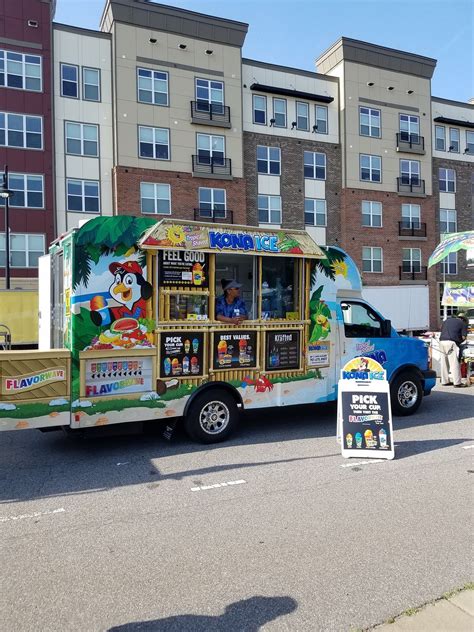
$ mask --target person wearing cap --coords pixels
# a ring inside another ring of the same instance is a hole
[[[216,320],[225,323],[238,325],[243,321],[248,319],[248,311],[244,300],[240,298],[240,288],[243,286],[234,279],[230,280],[222,279],[221,283],[223,291],[223,295],[216,300]]]
[[[458,313],[457,316],[447,318],[443,323],[439,342],[439,346],[441,354],[441,384],[446,386],[452,384],[456,387],[463,387],[459,359],[459,348],[462,343],[467,337],[467,319],[463,313]],[[451,372],[453,382],[449,381],[449,372]]]

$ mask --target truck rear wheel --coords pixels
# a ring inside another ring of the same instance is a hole
[[[184,424],[187,434],[192,438],[202,443],[216,443],[225,440],[235,429],[238,423],[239,413],[236,402],[231,394],[222,389],[210,389],[195,398],[186,414]]]
[[[423,396],[423,392],[421,380],[415,373],[410,371],[402,373],[395,378],[391,384],[391,399],[392,411],[395,415],[402,416],[407,416],[415,413],[421,404]]]

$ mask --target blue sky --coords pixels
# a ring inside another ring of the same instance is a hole
[[[435,58],[438,62],[432,81],[432,95],[466,102],[474,96],[473,62],[474,58],[474,0],[226,0],[169,0],[166,4],[248,23],[250,28],[243,48],[243,57],[314,71],[314,59],[342,35]],[[55,21],[97,30],[105,0],[58,0]]]

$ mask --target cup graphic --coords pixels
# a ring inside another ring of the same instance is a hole
[[[196,356],[192,356],[190,363],[191,365],[191,373],[194,374],[198,374],[199,372],[199,368],[198,359]]]
[[[346,436],[346,442],[347,448],[351,449],[352,447],[353,442],[353,438],[351,433],[348,433]]]
[[[163,362],[164,366],[164,372],[167,377],[170,374],[171,370],[171,361],[169,357],[166,357]]]
[[[357,434],[356,432],[355,438],[356,442],[356,446],[357,448],[361,448],[362,446],[362,434],[358,432]]]
[[[242,364],[246,363],[247,359],[247,340],[243,339],[239,339],[239,363]]]
[[[387,434],[385,430],[384,428],[380,429],[379,434],[380,447],[382,448],[386,448],[387,446]]]
[[[220,340],[217,346],[218,363],[223,364],[225,360],[225,356],[227,352],[227,342],[224,340]]]
[[[179,360],[176,358],[174,358],[171,363],[171,367],[172,373],[173,375],[177,375],[179,372]]]
[[[186,339],[184,343],[184,349],[186,354],[188,354],[190,352],[191,342],[189,339]]]
[[[193,353],[197,354],[198,353],[199,343],[198,339],[196,338],[194,338],[192,342],[193,352]]]
[[[188,374],[190,369],[190,364],[188,356],[184,356],[182,366],[183,370],[183,374]]]
[[[365,444],[366,442],[366,447],[370,448],[373,447],[376,442],[374,441],[373,434],[372,430],[368,429],[364,432]]]

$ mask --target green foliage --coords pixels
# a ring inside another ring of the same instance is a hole
[[[334,281],[335,279],[335,275],[333,267],[333,264],[337,262],[343,262],[345,258],[344,253],[329,247],[322,247],[323,252],[327,255],[325,259],[315,260],[314,268],[311,277],[311,284],[312,286],[316,285],[318,272],[324,274],[328,278]]]
[[[71,314],[74,345],[73,351],[80,351],[90,344],[92,339],[100,334],[101,330],[101,327],[94,324],[91,319],[89,310],[83,307],[82,307],[79,314]]]
[[[147,333],[153,333],[156,327],[156,321],[153,319],[140,318],[139,317],[138,322],[140,325],[144,325],[146,327]]]
[[[16,402],[17,408],[13,410],[0,410],[0,419],[4,418],[23,419],[28,420],[44,416],[48,416],[51,412],[62,412],[69,411],[70,407],[69,404],[58,406],[49,406],[49,403],[42,402],[26,403],[21,404]]]
[[[330,310],[326,303],[320,299],[324,285],[320,287],[312,293],[309,308],[310,306],[310,319],[313,326],[310,336],[310,342],[314,342],[319,340],[323,340],[327,338],[331,330],[330,324],[331,314]]]

